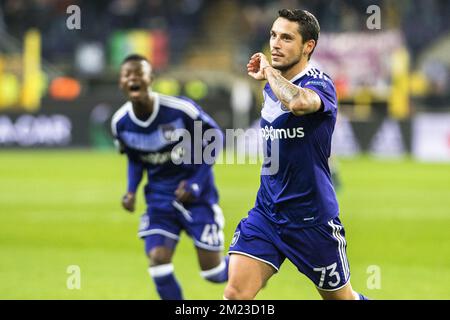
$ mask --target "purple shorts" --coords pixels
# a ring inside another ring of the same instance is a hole
[[[350,278],[350,274],[346,251],[345,231],[338,217],[332,219],[327,223],[305,228],[295,228],[289,225],[283,226],[273,223],[255,210],[251,210],[247,218],[241,220],[232,239],[229,250],[229,254],[243,254],[268,264],[278,271],[280,267],[286,258],[292,262],[300,272],[304,274],[313,281],[317,288],[324,290],[335,291],[346,285]]]
[[[163,209],[149,207],[146,213],[142,215],[138,234],[145,242],[145,247],[146,253],[150,252],[153,248],[160,246],[168,247],[174,249],[179,239],[181,231],[184,230],[193,240],[196,247],[212,251],[222,251],[224,239],[223,232],[224,220],[221,208],[216,204],[212,205],[206,204],[182,204],[178,202],[173,202]]]

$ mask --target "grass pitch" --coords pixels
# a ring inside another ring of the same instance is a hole
[[[120,200],[126,186],[126,158],[113,152],[73,151],[0,151],[0,299],[157,299],[157,294],[147,272],[147,264],[142,244],[136,235],[140,215],[145,209],[141,188],[137,213],[132,216],[121,209]],[[340,160],[340,171],[344,186],[338,193],[341,210],[341,219],[346,229],[352,284],[355,289],[374,299],[450,299],[450,164],[421,164],[411,160],[393,161],[378,161],[367,158]],[[227,246],[237,224],[253,205],[259,184],[259,165],[218,165],[215,169],[222,207],[226,218],[225,237]],[[193,245],[189,238],[183,235],[177,248],[174,262],[176,273],[187,299],[221,299],[225,285],[214,285],[203,280],[200,276]],[[320,299],[313,284],[286,260],[280,271],[258,295],[257,299]],[[78,266],[80,273],[80,289],[70,289],[72,271],[69,266]]]

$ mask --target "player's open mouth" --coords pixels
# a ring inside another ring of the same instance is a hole
[[[129,86],[129,91],[132,92],[136,92],[140,91],[141,87],[140,85],[133,85]]]

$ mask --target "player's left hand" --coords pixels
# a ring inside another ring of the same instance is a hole
[[[263,70],[267,67],[271,67],[270,63],[269,63],[267,58],[263,53],[259,52],[260,53],[255,53],[250,59],[247,65],[247,70],[249,75],[255,79],[258,80],[266,80],[266,76]]]
[[[181,181],[178,187],[175,192],[176,199],[182,203],[187,203],[192,202],[195,198],[191,191],[188,190],[187,182],[184,180],[182,181]]]
[[[135,206],[136,198],[134,193],[130,192],[127,192],[122,198],[122,205],[124,209],[132,213],[135,211]]]

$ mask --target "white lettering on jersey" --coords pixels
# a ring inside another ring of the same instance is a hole
[[[286,128],[276,129],[272,126],[268,127],[267,125],[263,128],[261,128],[261,132],[262,136],[265,140],[269,140],[270,139],[272,141],[276,139],[288,139],[303,138],[305,135],[303,128],[304,127],[290,128]]]

